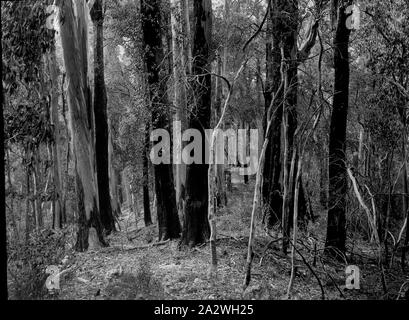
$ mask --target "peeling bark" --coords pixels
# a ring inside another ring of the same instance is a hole
[[[77,251],[86,251],[90,245],[93,247],[106,244],[98,206],[98,189],[96,173],[94,142],[94,124],[88,75],[88,51],[87,36],[88,32],[86,14],[87,7],[85,2],[78,2],[57,0],[56,4],[60,9],[60,31],[62,42],[64,60],[68,84],[68,103],[71,120],[71,128],[74,152],[78,209],[78,223],[79,227],[76,246]],[[91,235],[96,231],[97,238],[88,236],[90,228],[92,228]]]

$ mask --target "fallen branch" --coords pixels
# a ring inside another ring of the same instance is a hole
[[[126,248],[115,246],[108,248],[108,251],[115,250],[113,249],[118,249],[122,251],[130,251],[142,249],[146,249],[158,246],[161,246],[166,244],[170,242],[170,240],[165,240],[167,241],[157,242],[147,245],[139,246],[128,248]]]

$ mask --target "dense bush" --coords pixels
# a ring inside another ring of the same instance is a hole
[[[154,277],[149,261],[143,258],[135,272],[125,272],[114,277],[106,288],[106,292],[109,298],[115,300],[151,300],[164,299],[164,289],[160,281]]]
[[[27,300],[32,300],[43,299],[47,297],[48,293],[45,283],[48,276],[46,273],[46,268],[51,265],[59,265],[65,255],[66,250],[65,247],[67,235],[66,232],[58,232],[50,230],[43,230],[45,231],[31,233],[27,242],[8,243],[8,260],[9,288],[10,299]]]

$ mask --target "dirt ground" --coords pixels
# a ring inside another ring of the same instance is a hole
[[[243,292],[243,284],[249,231],[253,186],[236,185],[228,207],[221,210],[218,215],[218,239],[217,243],[218,265],[217,277],[209,277],[210,249],[208,245],[193,249],[179,247],[179,241],[172,241],[156,246],[157,233],[155,224],[147,228],[143,227],[143,221],[138,217],[138,225],[135,229],[135,216],[126,209],[120,219],[121,230],[109,237],[110,247],[86,253],[72,253],[65,264],[63,273],[60,278],[60,291],[49,298],[54,299],[98,300],[105,299],[180,299],[197,300],[247,299],[268,300],[285,299],[291,268],[291,256],[283,254],[280,249],[279,235],[268,235],[258,225],[252,272],[252,279],[249,287]],[[374,250],[366,243],[358,239],[349,239],[348,264],[330,260],[323,255],[325,218],[320,219],[315,224],[311,224],[302,232],[297,246],[306,262],[297,254],[296,259],[297,271],[290,299],[301,300],[336,299],[397,299],[404,283],[409,280],[402,275],[397,262],[392,269],[384,270],[386,291],[382,283],[382,274],[377,265]],[[345,289],[346,277],[345,269],[347,264],[357,265],[360,269],[360,290]]]

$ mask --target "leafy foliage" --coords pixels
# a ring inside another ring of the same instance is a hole
[[[15,92],[20,82],[29,83],[38,81],[40,77],[40,67],[42,64],[42,55],[53,47],[54,32],[46,27],[46,20],[48,15],[46,12],[46,6],[48,1],[39,0],[29,2],[23,1],[6,1],[1,3],[2,19],[2,30],[3,34],[2,41],[3,77],[6,92],[11,94]]]

